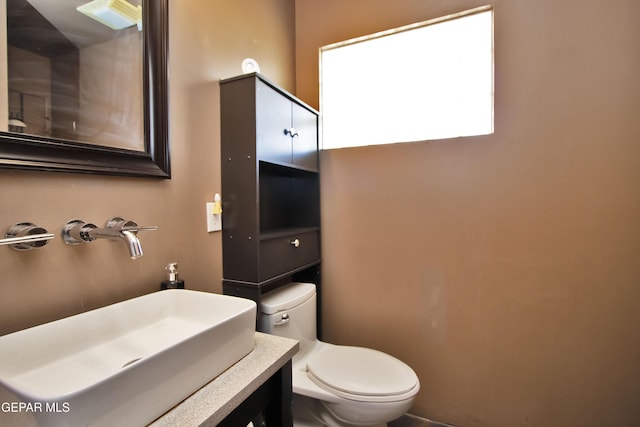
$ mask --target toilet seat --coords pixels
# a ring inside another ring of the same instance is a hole
[[[413,397],[419,384],[418,378],[413,370],[403,362],[385,353],[368,348],[345,346],[327,346],[311,356],[307,362],[307,373],[310,379],[320,387],[340,397],[361,402],[386,402],[402,400]]]

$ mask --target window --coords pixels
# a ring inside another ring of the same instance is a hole
[[[493,132],[493,16],[491,7],[483,7],[456,15],[412,25],[323,47],[320,51],[320,98],[322,117],[322,149],[393,143],[489,134]]]

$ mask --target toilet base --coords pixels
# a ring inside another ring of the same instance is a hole
[[[358,425],[352,424],[336,419],[326,408],[321,401],[294,393],[292,406],[293,412],[294,427],[357,427]],[[379,424],[359,424],[359,426],[376,427],[388,427],[387,423]]]

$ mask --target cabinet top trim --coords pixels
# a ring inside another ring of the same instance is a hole
[[[299,104],[317,115],[320,115],[319,111],[310,106],[306,103],[294,95],[279,86],[268,79],[260,73],[255,72],[219,80],[221,85],[235,81],[246,79],[258,78],[263,82],[286,97],[295,102]]]

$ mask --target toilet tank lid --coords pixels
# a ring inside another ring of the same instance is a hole
[[[292,282],[265,294],[261,301],[261,312],[265,314],[274,314],[280,311],[289,310],[306,301],[314,295],[316,290],[314,283]]]

